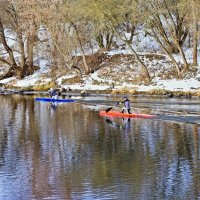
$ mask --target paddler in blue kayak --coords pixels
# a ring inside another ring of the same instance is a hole
[[[130,114],[131,114],[130,109],[130,101],[126,95],[121,102],[119,104],[123,103],[124,105],[124,107],[122,109],[122,113],[124,113],[124,111],[125,111]]]
[[[50,88],[49,93],[50,97],[54,99],[58,99],[58,93],[56,89]]]

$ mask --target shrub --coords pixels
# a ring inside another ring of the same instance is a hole
[[[147,92],[148,95],[165,95],[169,94],[169,91],[168,91],[164,89],[154,89]]]

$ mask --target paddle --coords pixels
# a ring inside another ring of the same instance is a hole
[[[120,103],[118,102],[116,103],[112,106],[107,109],[106,110],[105,112],[107,113],[108,112],[114,107]]]
[[[114,107],[119,104],[125,102],[123,100],[128,98],[126,97],[124,97],[122,100],[116,103],[112,106],[107,109],[106,110],[105,112],[107,113],[108,112]]]

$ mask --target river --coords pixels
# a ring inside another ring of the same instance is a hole
[[[141,200],[156,199],[160,200],[175,199],[200,199],[200,99],[134,97],[130,98],[132,107],[132,112],[156,114],[156,118],[107,118],[99,115],[99,111],[108,108],[121,99],[117,97],[96,96],[82,97],[71,97],[76,102],[54,104],[35,101],[33,95],[1,95],[0,100],[0,200],[39,200],[43,199],[62,200]],[[112,109],[122,109],[117,106]]]

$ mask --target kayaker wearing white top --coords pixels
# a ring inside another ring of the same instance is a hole
[[[124,97],[123,99],[125,99],[119,103],[122,104],[120,103],[124,103],[124,107],[122,108],[122,112],[123,114],[125,110],[126,111],[130,114],[131,114],[130,109],[130,99],[129,101],[128,97]]]

